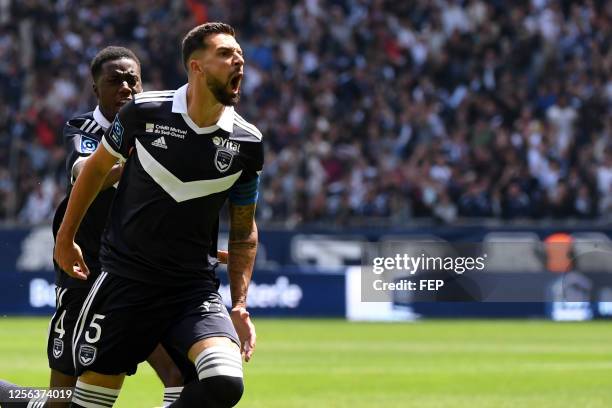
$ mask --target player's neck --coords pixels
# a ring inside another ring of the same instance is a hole
[[[202,127],[212,126],[217,123],[223,112],[224,106],[216,100],[216,99],[206,87],[199,87],[196,85],[190,83],[187,90],[187,108],[188,114],[191,119],[197,126]]]
[[[107,121],[112,122],[114,119],[116,115],[116,113],[115,111],[111,109],[107,109],[107,108],[101,105],[98,105],[101,113]]]

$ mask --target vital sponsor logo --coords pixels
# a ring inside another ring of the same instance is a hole
[[[213,143],[215,146],[229,150],[235,152],[239,152],[240,148],[240,144],[230,140],[218,136],[214,136],[212,139]]]

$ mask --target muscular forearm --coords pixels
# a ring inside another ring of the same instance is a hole
[[[228,274],[229,274],[232,303],[232,308],[241,307],[246,307],[246,303],[248,288],[250,283],[256,255],[258,238],[258,231],[255,223],[253,220],[251,229],[230,230],[228,266]]]

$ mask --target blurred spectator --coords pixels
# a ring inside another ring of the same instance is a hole
[[[435,205],[433,209],[433,215],[436,219],[449,224],[453,223],[457,218],[458,212],[457,208],[448,195],[444,192],[442,192],[439,199]]]
[[[43,184],[39,183],[35,185],[33,191],[30,192],[26,200],[25,204],[20,212],[19,217],[20,221],[24,223],[38,224],[47,220],[51,217],[54,211],[54,200],[56,193],[56,188],[53,182],[46,180]]]
[[[577,113],[575,109],[568,105],[567,95],[562,94],[556,104],[548,108],[546,115],[549,122],[552,126],[553,146],[552,146],[560,157],[567,157],[567,151],[570,146],[570,144],[574,139],[574,124],[577,118]]]

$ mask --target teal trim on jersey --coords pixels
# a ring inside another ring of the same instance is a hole
[[[237,184],[231,187],[229,194],[229,200],[232,204],[239,205],[247,205],[256,203],[258,196],[259,176],[256,176],[255,178],[245,183]]]

